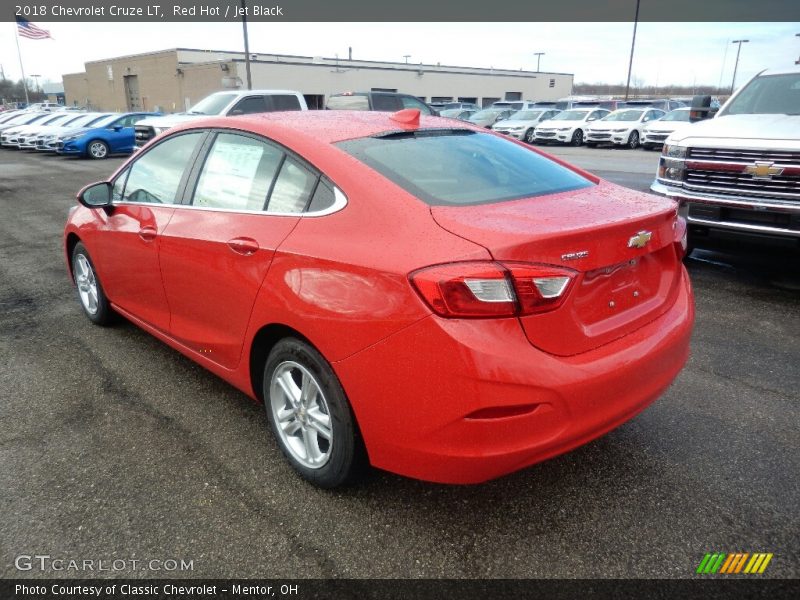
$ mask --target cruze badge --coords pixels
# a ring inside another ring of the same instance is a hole
[[[652,237],[652,232],[644,230],[639,232],[628,240],[628,248],[644,248],[648,244]]]
[[[563,254],[561,255],[561,259],[565,261],[574,260],[588,257],[590,251],[586,250],[574,252]]]
[[[777,167],[771,162],[756,161],[753,165],[747,166],[744,170],[745,173],[752,175],[754,179],[771,180],[773,176],[779,175],[783,173],[783,168]]]

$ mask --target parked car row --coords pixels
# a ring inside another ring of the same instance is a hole
[[[0,117],[0,146],[8,149],[12,148],[86,157],[96,159],[103,159],[113,154],[130,153],[134,147],[134,124],[147,117],[158,115],[160,113],[140,112],[119,113],[64,111],[42,112],[26,110],[5,112]]]

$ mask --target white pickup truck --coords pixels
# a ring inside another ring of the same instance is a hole
[[[160,133],[185,122],[211,116],[232,116],[263,112],[308,110],[306,102],[301,92],[287,90],[233,90],[213,93],[197,103],[186,112],[145,119],[138,122],[135,126],[135,142],[138,149]]]
[[[800,240],[800,68],[767,70],[758,74],[732,96],[712,119],[693,124],[670,135],[663,148],[656,177],[650,190],[677,200],[689,227],[689,243],[691,247],[716,230],[732,233]]]

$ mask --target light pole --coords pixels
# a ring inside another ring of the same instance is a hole
[[[800,57],[799,59],[795,61],[796,66],[797,65],[800,65]],[[796,36],[800,38],[800,33],[797,33]]]
[[[636,0],[636,8],[633,32],[631,49],[629,62],[629,66],[625,94],[625,100],[627,100],[629,96],[630,81],[631,77],[632,67],[637,29],[638,25],[638,19],[640,3],[640,0]]]
[[[543,52],[536,52],[532,54],[537,57],[537,72],[541,71],[540,70],[540,64],[541,56],[546,54]]]
[[[246,4],[246,0],[240,0],[241,10],[244,46],[247,86],[247,90],[252,90],[252,85],[251,68],[249,48],[249,42],[247,22],[247,16],[248,8]]]
[[[739,59],[741,48],[742,43],[747,43],[750,41],[746,39],[739,40],[735,40],[731,42],[734,44],[738,44],[737,51],[732,81],[730,93],[733,94],[738,66]]]
[[[403,55],[403,56],[405,60],[405,64],[408,64],[408,59],[413,55]]]

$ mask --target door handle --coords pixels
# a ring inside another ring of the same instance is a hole
[[[247,256],[253,255],[259,248],[259,245],[256,240],[244,237],[235,238],[227,242],[228,246],[235,252],[242,255]]]
[[[155,227],[150,226],[146,226],[141,228],[138,233],[140,238],[144,241],[151,242],[155,240],[157,236],[157,231]]]

